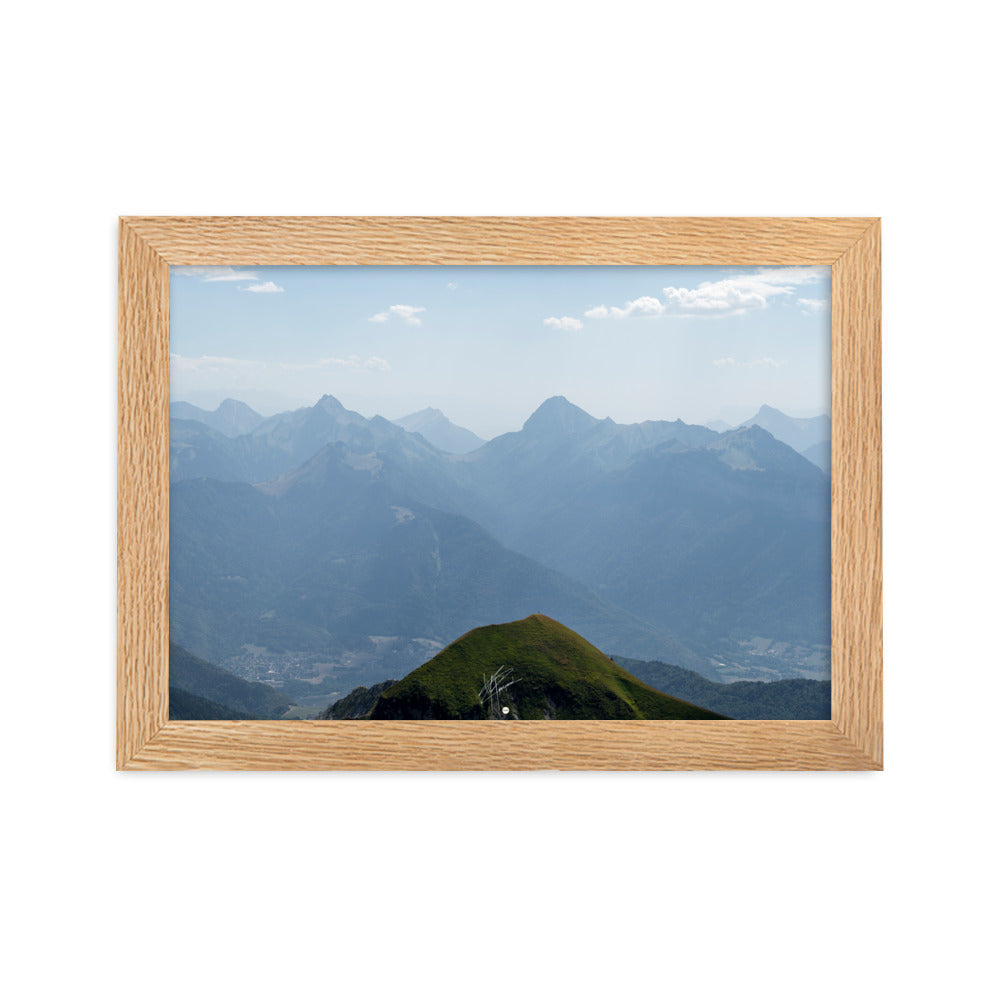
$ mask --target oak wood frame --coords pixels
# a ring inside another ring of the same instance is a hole
[[[875,770],[882,769],[881,418],[880,222],[871,218],[491,218],[129,217],[120,219],[117,684],[117,769],[348,770],[696,769]],[[623,264],[832,265],[832,721],[622,721],[562,722],[168,721],[169,269],[171,265],[281,265],[291,264]]]

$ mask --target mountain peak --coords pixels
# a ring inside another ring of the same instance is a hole
[[[171,419],[194,420],[227,437],[236,437],[249,433],[263,422],[264,418],[242,401],[231,398],[226,398],[220,402],[214,411],[209,411],[185,402],[175,401],[171,403]]]
[[[721,718],[715,713],[675,699],[644,684],[573,630],[547,615],[536,613],[520,620],[474,628],[437,653],[434,657],[385,690],[370,712],[373,719],[478,719],[486,718],[531,719],[673,719]],[[504,716],[499,716],[499,705],[484,702],[482,692],[485,676],[504,677]]]
[[[758,424],[739,427],[721,434],[707,446],[709,450],[717,453],[722,462],[734,469],[750,471],[802,469],[807,460],[764,427]]]
[[[745,440],[760,441],[775,438],[766,428],[756,423],[752,424],[742,425],[720,435],[720,439],[733,440]]]
[[[481,438],[465,428],[453,424],[441,410],[430,406],[422,410],[397,419],[391,422],[408,432],[420,434],[434,447],[445,452],[457,454],[464,454],[479,448],[484,442]]]
[[[741,426],[758,425],[771,433],[774,437],[801,452],[817,444],[830,440],[830,418],[825,414],[807,418],[799,418],[791,417],[774,407],[763,405],[755,416],[744,422]]]
[[[524,432],[540,433],[561,432],[578,433],[594,426],[601,422],[572,403],[563,396],[553,396],[543,402],[523,425]]]
[[[241,413],[247,413],[259,416],[254,410],[242,401],[231,398],[226,398],[220,402],[215,412],[218,414]]]
[[[314,407],[328,413],[336,413],[343,412],[345,408],[333,395],[328,394],[324,394],[317,402]]]

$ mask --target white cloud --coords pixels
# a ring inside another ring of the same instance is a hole
[[[581,321],[575,318],[566,316],[560,318],[554,317],[550,317],[543,320],[544,325],[554,329],[569,331],[573,331],[580,330],[583,325]]]
[[[375,355],[365,359],[355,353],[342,358],[335,357],[321,358],[314,362],[268,362],[216,356],[187,357],[171,353],[171,369],[176,374],[193,377],[210,376],[222,376],[231,379],[277,370],[286,371],[305,371],[331,367],[350,370],[367,370],[385,372],[392,370],[389,361]]]
[[[422,321],[416,314],[426,311],[425,307],[421,307],[402,304],[398,304],[389,307],[387,311],[377,313],[370,317],[367,321],[381,323],[387,321],[394,316],[402,319],[407,325],[420,326]]]
[[[604,319],[610,317],[619,319],[634,315],[662,315],[666,308],[660,300],[652,296],[643,296],[628,302],[622,307],[600,305],[591,307],[584,311],[584,316],[589,319]]]
[[[408,305],[394,305],[390,307],[389,312],[401,318],[409,325],[421,325],[421,320],[415,314],[425,311],[425,307],[419,307]]]
[[[739,361],[731,356],[713,360],[712,365],[719,367],[737,367],[760,368],[778,368],[788,363],[783,360],[778,360],[768,357],[745,361]]]
[[[456,290],[458,287],[457,283],[453,282],[449,282],[445,287],[449,290]]]
[[[172,268],[172,273],[188,277],[199,277],[203,282],[237,281],[256,280],[260,277],[257,271],[238,271],[231,267],[212,266],[208,267],[176,267]]]
[[[614,318],[622,318],[632,315],[662,315],[666,308],[657,298],[650,296],[643,296],[626,303],[625,308],[612,307],[609,311]]]
[[[332,357],[320,359],[318,364],[301,366],[310,368],[323,367],[333,367],[357,370],[364,369],[385,372],[390,371],[391,367],[385,359],[373,356],[363,361],[359,355],[353,354],[343,358]]]
[[[333,357],[320,359],[317,365],[312,365],[307,367],[331,366],[349,368],[358,368],[361,364],[361,358],[357,355],[351,355],[345,358],[339,358]]]
[[[282,293],[285,289],[270,280],[261,282],[259,272],[255,270],[238,270],[232,267],[192,267],[175,267],[171,269],[172,273],[180,276],[197,278],[204,282],[257,282],[241,287],[241,291],[260,293]]]
[[[185,374],[234,374],[266,369],[266,362],[218,356],[211,356],[189,357],[171,353],[171,365],[175,371]]]
[[[819,312],[829,308],[829,300],[825,299],[797,298],[797,304],[803,307],[803,312],[806,314]]]
[[[813,267],[776,267],[760,269],[753,274],[741,274],[712,281],[704,281],[694,288],[667,286],[662,291],[663,297],[643,296],[628,302],[622,307],[598,305],[587,310],[584,314],[587,318],[600,319],[610,316],[619,319],[635,316],[696,316],[719,317],[740,315],[750,310],[766,308],[775,298],[792,295],[799,286],[816,282],[825,276],[825,269]],[[798,299],[798,304],[811,308],[810,303],[827,304],[825,300],[809,299]]]
[[[724,279],[718,282],[706,283],[695,289],[668,287],[663,289],[667,308],[673,313],[685,315],[710,313],[716,315],[739,315],[750,309],[766,308],[769,296],[757,286],[737,280]]]

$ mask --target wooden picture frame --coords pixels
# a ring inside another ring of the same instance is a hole
[[[117,768],[127,770],[193,769],[288,770],[668,769],[881,770],[882,764],[880,223],[873,218],[179,218],[131,217],[120,219],[117,681]],[[280,265],[455,264],[831,265],[832,342],[832,557],[831,626],[832,716],[831,721],[558,721],[552,722],[168,721],[169,290],[171,265]]]

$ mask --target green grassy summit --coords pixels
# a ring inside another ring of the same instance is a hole
[[[478,697],[485,679],[504,667],[513,683],[504,693],[504,703],[510,710],[509,718],[526,719],[718,719],[722,716],[654,690],[625,670],[571,629],[544,615],[534,614],[522,620],[473,629],[445,648],[440,653],[383,692],[371,712],[372,719],[477,719],[488,715]]]

